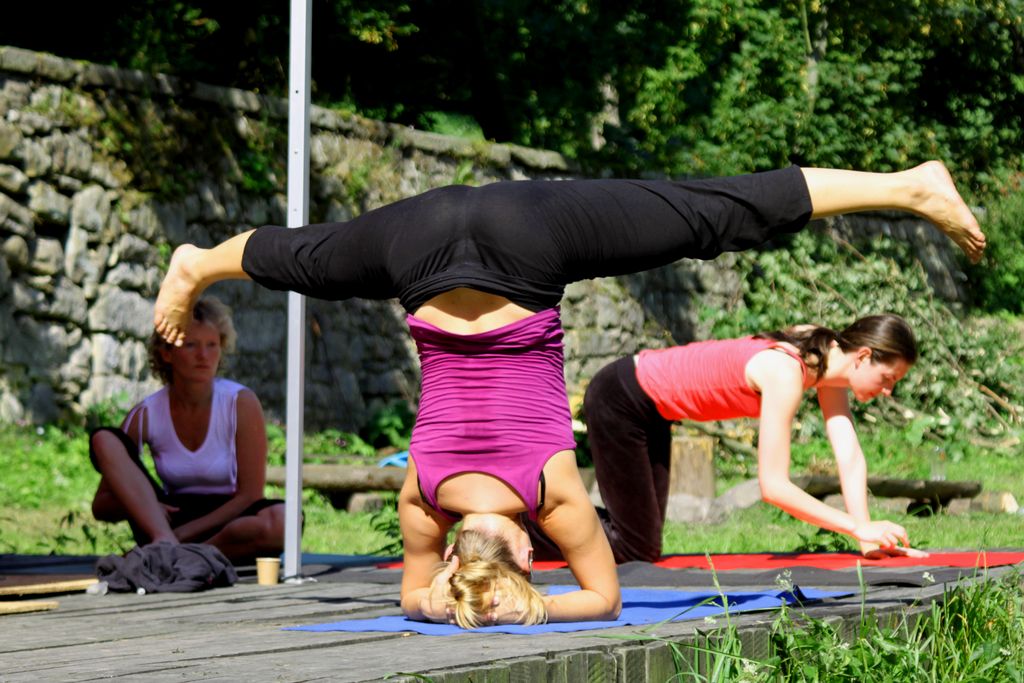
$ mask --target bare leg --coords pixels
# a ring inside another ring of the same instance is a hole
[[[218,547],[225,556],[232,560],[253,558],[262,555],[276,556],[283,550],[284,534],[284,504],[278,504],[263,509],[256,515],[237,518],[226,525],[216,534],[204,542]]]
[[[180,245],[172,256],[167,273],[161,285],[154,309],[154,324],[157,332],[169,343],[180,346],[183,342],[192,317],[192,307],[202,291],[215,282],[227,279],[248,279],[248,275],[242,270],[242,257],[245,245],[253,230],[235,236],[210,249],[204,249],[191,245]]]
[[[165,508],[159,502],[149,481],[132,460],[119,439],[109,432],[101,431],[93,435],[92,442],[102,479],[93,502],[93,514],[99,520],[110,521],[131,520],[155,542],[162,541],[173,543],[178,542],[170,526]]]
[[[892,209],[912,212],[930,221],[960,247],[972,262],[979,262],[985,247],[986,239],[975,218],[958,192],[946,167],[940,161],[931,161],[903,172],[881,174],[842,170],[809,168],[802,169],[810,192],[814,218],[851,212],[878,209]]]

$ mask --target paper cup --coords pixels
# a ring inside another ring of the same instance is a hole
[[[279,581],[280,558],[275,557],[256,558],[258,583],[260,585],[276,585]]]

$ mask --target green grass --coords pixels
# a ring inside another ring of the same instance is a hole
[[[958,585],[946,591],[942,599],[915,615],[904,614],[877,620],[866,606],[852,634],[845,634],[832,622],[794,613],[783,606],[772,626],[767,655],[758,661],[744,656],[740,634],[727,615],[714,621],[712,628],[701,630],[694,644],[673,643],[652,634],[629,639],[665,642],[672,651],[678,680],[758,683],[780,681],[812,682],[823,681],[863,681],[895,683],[1021,681],[1024,670],[1024,594],[1020,576],[1012,572],[999,580]]]
[[[743,656],[743,641],[727,617],[709,624],[699,647],[665,641],[673,650],[678,680],[770,682],[779,681],[1018,681],[1024,679],[1024,595],[1018,575],[1005,580],[958,587],[918,618],[900,617],[896,623],[877,623],[867,614],[852,637],[830,623],[782,610],[774,622],[768,655],[758,661]],[[102,554],[127,551],[133,544],[127,524],[97,524],[88,509],[98,478],[88,461],[85,433],[77,429],[0,427],[0,499],[6,503],[0,513],[0,552],[43,554]],[[665,551],[671,553],[781,551],[853,547],[845,537],[822,533],[770,506],[760,504],[733,514],[722,524],[696,525],[666,524]],[[350,514],[334,509],[322,495],[306,490],[303,503],[306,520],[303,547],[308,552],[355,554],[387,554],[393,550],[395,513],[389,508],[378,514]],[[918,546],[973,549],[1020,546],[1020,516],[976,513],[958,516],[942,515],[924,518],[886,512],[879,508],[871,514],[903,523]],[[947,464],[948,479],[980,478],[988,489],[1009,490],[1021,498],[1022,458],[975,449],[962,461]],[[928,448],[902,447],[896,452],[887,449],[895,440],[883,434],[865,440],[871,472],[893,476],[926,476]],[[794,452],[794,463],[817,470],[826,468],[816,457],[824,445],[802,445]],[[310,438],[311,452],[328,452],[343,437],[330,433]],[[726,459],[721,478],[730,483],[750,474]],[[661,641],[654,627],[632,639]],[[283,490],[268,486],[267,496],[282,497]],[[876,446],[885,443],[884,455]]]
[[[691,524],[667,523],[664,533],[664,553],[689,553],[780,552],[811,549],[816,546],[822,549],[854,549],[854,541],[843,536],[819,534],[817,528],[799,521],[773,507],[760,502],[751,508],[734,512],[727,520],[719,524]],[[1022,547],[1021,527],[1024,521],[1020,515],[980,513],[957,515],[939,514],[928,518],[893,513],[874,506],[871,511],[873,518],[890,520],[905,526],[913,545],[924,548],[967,549]]]
[[[6,503],[0,511],[0,552],[34,553],[101,554],[126,551],[132,544],[127,524],[112,525],[94,522],[88,509],[99,478],[88,461],[85,433],[77,429],[10,427],[0,428],[0,499]],[[666,524],[664,549],[666,553],[783,551],[853,547],[846,538],[818,534],[816,529],[763,503],[737,512],[720,524]],[[978,513],[917,517],[873,507],[871,515],[905,524],[914,544],[921,547],[977,549],[1021,546],[1021,515]],[[394,531],[393,510],[380,515],[352,514],[334,509],[322,495],[306,490],[303,507],[306,518],[303,546],[309,552],[356,554],[377,553],[395,540],[385,529]],[[1024,503],[1024,457],[975,448],[962,460],[946,464],[948,479],[979,479],[987,490],[1008,490]],[[883,430],[864,439],[870,473],[901,477],[927,476],[933,449],[930,445],[890,447],[898,442],[893,434]],[[827,468],[827,444],[801,444],[794,449],[794,466],[820,471]],[[341,444],[366,449],[365,443],[346,443],[338,432],[311,436],[307,441],[309,452],[325,452]],[[722,488],[750,475],[734,460],[723,459]],[[283,497],[283,489],[267,487],[268,497]],[[275,444],[280,436],[275,431],[271,438]]]
[[[303,511],[305,518],[303,538],[303,548],[305,552],[345,554],[398,554],[385,552],[395,539],[379,529],[382,520],[397,519],[397,515],[392,508],[383,511],[378,515],[371,513],[350,513],[335,509],[325,497],[316,492],[305,490],[303,498]],[[267,492],[268,497],[284,498],[285,492],[282,487],[268,487]]]
[[[54,426],[36,427],[0,427],[0,500],[5,503],[0,510],[0,552],[35,554],[107,554],[127,551],[134,545],[128,523],[110,524],[95,522],[89,508],[100,478],[88,459],[88,446],[85,432],[79,429],[62,429]],[[334,509],[326,499],[313,491],[304,494],[305,529],[304,548],[309,551],[359,554],[375,552],[388,544],[387,535],[374,528],[374,518],[368,514],[351,515]],[[345,443],[339,432],[329,432],[311,436],[306,447],[311,452],[322,453],[341,444],[358,447],[360,453],[366,450],[365,443]],[[267,486],[267,497],[284,497],[283,489]],[[270,429],[272,445],[277,443],[279,428]]]

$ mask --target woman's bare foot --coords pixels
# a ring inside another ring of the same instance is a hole
[[[986,238],[973,214],[960,195],[945,165],[939,161],[930,161],[905,172],[916,186],[911,198],[915,205],[914,211],[934,224],[965,252],[972,263],[978,263],[986,246]]]
[[[173,254],[165,277],[161,285],[154,308],[154,325],[158,334],[168,343],[178,346],[182,345],[192,318],[192,310],[195,302],[201,292],[200,280],[195,274],[195,262],[206,250],[187,243],[178,247]]]

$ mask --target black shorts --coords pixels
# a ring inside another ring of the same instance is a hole
[[[107,431],[119,438],[132,460],[149,481],[158,500],[162,503],[179,508],[170,514],[170,523],[172,530],[188,522],[206,515],[223,505],[233,497],[228,494],[167,494],[144,466],[137,446],[122,429],[111,427],[100,427],[90,432],[90,461],[95,469],[100,472],[91,443],[93,434],[99,431]],[[285,502],[279,499],[264,499],[256,501],[240,513],[238,517],[254,516],[264,509]],[[136,525],[132,520],[128,520],[137,544],[142,545],[149,543],[149,536]],[[211,529],[203,538],[195,539],[192,542],[203,542],[217,533],[221,528]]]

